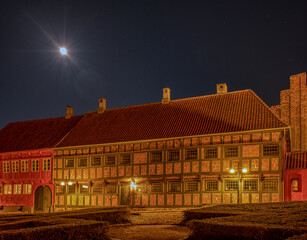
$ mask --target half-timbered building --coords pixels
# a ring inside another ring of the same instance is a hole
[[[252,90],[228,92],[226,84],[217,84],[217,94],[171,101],[169,88],[163,89],[163,98],[161,102],[121,108],[106,109],[106,99],[100,99],[97,111],[87,113],[70,132],[55,148],[53,179],[56,188],[55,203],[56,208],[73,208],[130,205],[137,207],[188,207],[206,204],[275,202],[284,201],[283,186],[283,164],[286,143],[290,130]]]

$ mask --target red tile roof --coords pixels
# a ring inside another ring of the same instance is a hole
[[[53,148],[71,129],[71,128],[75,126],[82,116],[74,116],[69,119],[65,119],[64,117],[36,120],[20,122],[16,122],[10,123],[3,128],[0,132],[0,153],[7,152],[38,149],[47,148]]]
[[[96,111],[87,113],[70,133],[57,147],[111,143],[151,139],[155,139],[210,134],[252,130],[284,127],[286,126],[253,91],[249,90],[226,93],[185,99],[173,100],[168,104],[156,103],[112,109],[107,110],[99,115]]]
[[[286,154],[286,164],[285,168],[288,169],[306,169],[307,167],[307,152],[291,152]]]

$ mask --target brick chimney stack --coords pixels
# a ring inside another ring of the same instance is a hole
[[[227,84],[225,83],[221,83],[223,84],[219,84],[215,85],[217,86],[217,94],[223,94],[227,93]]]
[[[106,99],[104,98],[100,98],[99,100],[99,104],[98,113],[103,113],[106,109]]]
[[[168,104],[170,101],[170,89],[168,88],[163,88],[163,95],[162,104]]]
[[[73,108],[71,106],[67,106],[66,109],[65,119],[68,119],[72,117],[73,115]]]

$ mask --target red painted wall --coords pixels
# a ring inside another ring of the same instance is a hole
[[[40,186],[47,186],[50,188],[52,195],[52,206],[54,203],[54,186],[52,183],[53,155],[50,149],[39,149],[41,150],[36,150],[17,152],[4,153],[0,154],[0,185],[2,185],[2,194],[0,194],[0,206],[26,206],[33,207],[35,198],[35,190]],[[32,184],[32,194],[23,194],[23,184]],[[43,159],[50,159],[50,171],[43,171]],[[28,160],[28,172],[21,172],[21,160]],[[39,170],[36,172],[32,172],[32,160],[39,160]],[[4,194],[4,184],[12,184],[12,194]],[[10,173],[3,173],[3,162],[10,162]],[[14,184],[22,184],[21,194],[14,194]],[[12,161],[18,161],[19,165],[18,172],[12,173]]]
[[[285,201],[307,201],[307,169],[287,169],[289,170],[285,170],[285,178],[284,184],[285,184],[284,188],[285,192],[285,198],[284,196]],[[293,191],[292,186],[292,180],[295,180],[293,179],[297,179],[299,184],[298,186],[298,190],[297,191]]]

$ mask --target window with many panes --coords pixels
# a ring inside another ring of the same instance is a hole
[[[116,192],[117,188],[117,185],[112,183],[111,184],[107,184],[106,187],[106,192],[109,193],[116,193],[117,191]]]
[[[89,193],[89,184],[80,184],[80,194],[85,194]]]
[[[185,160],[193,160],[197,159],[197,149],[195,148],[191,149],[186,149],[185,154]]]
[[[198,191],[198,181],[194,181],[196,180],[192,181],[187,181],[186,184],[186,191]]]
[[[238,147],[226,147],[224,148],[225,156],[226,158],[231,157],[238,157]]]
[[[91,159],[91,166],[101,166],[101,157],[94,157],[92,158]]]
[[[205,158],[217,158],[218,154],[217,153],[217,148],[208,148],[206,149],[205,150]]]
[[[238,181],[236,180],[225,180],[224,185],[225,192],[226,191],[231,191],[238,190]]]
[[[4,187],[4,194],[12,194],[12,185],[10,184],[5,184]]]
[[[271,156],[278,155],[279,153],[279,149],[278,145],[264,145],[263,148],[263,156]]]
[[[257,191],[258,189],[258,180],[256,179],[252,179],[250,180],[244,180],[243,183],[243,190],[246,191]]]
[[[115,165],[116,161],[115,162],[116,158],[115,156],[107,156],[105,160],[105,165]]]
[[[16,194],[21,194],[21,184],[14,184],[14,188],[12,189],[14,189],[13,193]]]
[[[92,188],[92,192],[95,194],[97,194],[102,193],[102,189],[103,185],[102,183],[94,183]]]
[[[174,182],[169,182],[169,192],[181,192],[181,182],[179,181],[172,181]]]
[[[120,160],[120,164],[130,164],[131,160],[131,155],[129,154],[123,154],[125,155],[121,155]]]
[[[28,172],[28,160],[22,160],[21,163],[21,172]]]
[[[145,183],[138,183],[136,189],[137,192],[147,192],[147,184]]]
[[[87,158],[79,158],[78,161],[78,167],[87,167]]]
[[[276,179],[265,179],[264,181],[263,179],[262,187],[263,185],[263,190],[274,191],[276,190],[277,192],[278,188],[278,180]]]
[[[68,167],[74,167],[74,159],[66,159],[65,166]]]
[[[65,186],[60,185],[56,185],[56,186],[55,190],[57,194],[64,194],[65,192]]]
[[[162,160],[162,151],[155,151],[151,152],[151,162],[161,162]]]
[[[32,184],[23,184],[23,194],[31,194],[32,192]]]
[[[205,183],[205,190],[208,191],[218,191],[218,180],[206,180]]]
[[[163,182],[152,182],[151,185],[151,192],[163,192]]]
[[[39,170],[39,160],[32,160],[32,172],[38,172]]]
[[[66,191],[70,194],[75,194],[76,192],[76,185],[74,184],[70,185],[68,185],[67,190],[69,191]]]
[[[43,171],[50,171],[51,162],[50,161],[52,160],[48,159],[43,159]]]
[[[12,161],[12,172],[14,173],[19,172],[19,162],[17,161]]]
[[[179,150],[171,150],[173,151],[168,151],[168,161],[179,161],[180,159],[180,154]]]
[[[10,171],[10,162],[9,161],[5,161],[4,163],[3,161],[3,173],[9,173]]]

